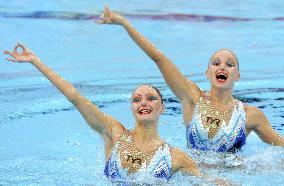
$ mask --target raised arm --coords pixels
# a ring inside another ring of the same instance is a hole
[[[34,53],[24,46],[18,43],[15,47],[13,51],[11,52],[4,50],[4,53],[10,55],[12,59],[7,58],[8,61],[14,62],[25,63],[23,62],[29,63],[36,67],[57,89],[61,91],[66,98],[78,109],[88,124],[94,129],[98,132],[106,139],[112,139],[116,133],[112,131],[121,132],[124,128],[118,121],[111,117],[106,115],[99,110],[97,106],[95,106],[92,102],[81,95],[71,84],[49,68],[44,64],[40,60]],[[18,48],[22,50],[22,52],[18,52]]]
[[[122,16],[118,14],[111,12],[106,6],[103,15],[102,13],[101,20],[96,21],[101,24],[117,24],[123,26],[124,28],[135,43],[155,62],[163,75],[164,78],[171,89],[181,102],[186,101],[186,102],[190,101],[194,102],[197,101],[201,94],[201,92],[198,86],[186,78],[172,62],[161,52],[149,41],[142,35]]]
[[[254,131],[260,138],[263,142],[273,145],[277,146],[281,146],[284,147],[284,138],[274,131],[265,115],[264,114],[261,110],[255,107],[249,106],[246,107],[247,121],[247,129],[249,129],[249,131]]]

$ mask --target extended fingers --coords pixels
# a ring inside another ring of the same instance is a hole
[[[17,62],[17,60],[8,58],[5,59],[8,61],[13,62]]]
[[[5,54],[9,54],[12,53],[6,50],[4,50],[3,53]]]
[[[104,13],[99,17],[100,18],[94,21],[99,24],[103,24],[110,23],[110,19],[111,18],[107,17],[108,16]]]
[[[107,5],[106,5],[104,9],[104,12],[107,17],[110,17],[110,11]]]
[[[15,59],[7,58],[6,59],[6,60],[12,62],[16,62],[16,55],[13,53],[6,50],[4,50],[3,53],[6,54],[7,54],[13,57]]]
[[[95,22],[99,24],[104,24],[106,22],[105,19],[105,10],[100,16],[98,19],[95,19]]]
[[[104,24],[106,22],[102,19],[95,19],[95,22],[99,24]]]
[[[16,54],[14,52],[10,52],[6,50],[4,50],[3,53],[6,54],[7,54],[13,57],[14,58],[16,58]]]

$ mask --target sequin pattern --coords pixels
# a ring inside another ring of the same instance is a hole
[[[171,176],[172,172],[171,156],[170,151],[170,147],[166,144],[161,145],[156,151],[147,153],[140,150],[135,147],[132,136],[130,134],[128,130],[122,134],[122,136],[115,146],[110,157],[107,162],[105,167],[104,174],[114,182],[119,185],[146,184],[158,184],[163,183],[169,180]],[[126,160],[136,161],[138,157],[142,156],[141,161],[137,161],[138,168],[134,166],[132,167],[123,168],[123,165]],[[130,159],[129,153],[132,157],[134,158]]]
[[[206,96],[202,96],[196,106],[191,123],[188,125],[186,133],[188,145],[193,148],[206,151],[210,150],[220,152],[233,151],[243,146],[246,142],[245,123],[246,125],[246,116],[243,103],[235,99],[233,109],[230,111],[220,112],[211,103],[210,99],[206,99]]]

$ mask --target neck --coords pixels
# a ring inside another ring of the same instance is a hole
[[[145,144],[149,144],[154,142],[160,139],[157,128],[158,124],[157,121],[155,122],[151,122],[143,123],[137,122],[135,127],[133,136],[136,142],[137,142],[142,145]]]
[[[210,91],[210,96],[212,101],[216,106],[220,108],[221,106],[221,109],[223,105],[228,105],[232,103],[233,102],[232,89],[222,89],[212,88]]]

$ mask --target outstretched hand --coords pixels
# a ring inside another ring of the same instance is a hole
[[[101,15],[99,20],[96,20],[96,23],[101,24],[121,24],[124,19],[124,17],[120,15],[109,10],[108,6],[105,6],[104,11]]]
[[[25,62],[29,62],[31,63],[38,59],[38,57],[30,50],[23,45],[19,43],[17,43],[17,44],[12,52],[5,50],[2,52],[5,54],[7,54],[11,56],[13,58],[6,58],[6,60],[13,62],[18,62],[20,63]],[[21,51],[21,52],[18,51],[20,47]]]

